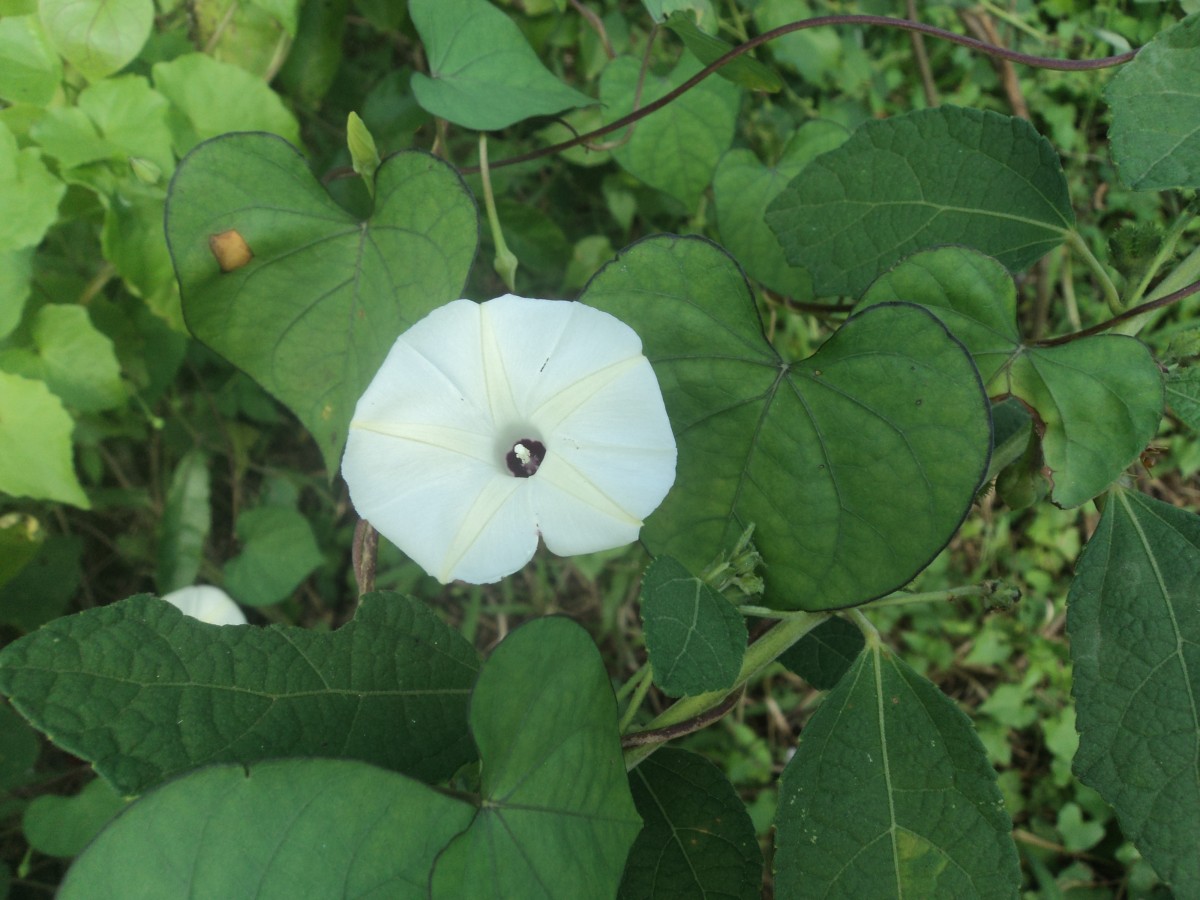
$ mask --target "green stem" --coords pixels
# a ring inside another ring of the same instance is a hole
[[[637,680],[637,685],[619,724],[619,733],[624,734],[628,729],[641,706],[647,694],[652,683],[652,668],[647,662],[640,671],[640,676],[634,676]]]
[[[913,593],[896,593],[864,604],[862,608],[878,608],[930,602],[953,602],[970,597],[978,597],[997,600],[999,605],[1007,605],[1020,597],[1019,590],[997,581],[990,581],[983,584],[959,587],[936,591]]]
[[[498,217],[490,179],[487,150],[487,135],[481,132],[479,136],[479,149],[480,171],[486,210],[495,248],[493,267],[500,276],[509,290],[515,292],[515,277],[518,261],[506,244]]]
[[[728,690],[713,692],[682,698],[648,724],[644,730],[650,731],[685,722],[720,706],[729,696],[754,678],[811,630],[830,617],[830,613],[801,613],[782,620],[748,647],[736,683]],[[666,742],[664,740],[633,747],[625,751],[626,770],[631,770]]]
[[[1175,221],[1162,242],[1154,258],[1144,274],[1129,301],[1129,306],[1136,306],[1142,299],[1149,287],[1150,282],[1154,279],[1162,267],[1174,254],[1177,244],[1183,233],[1193,221],[1196,215],[1196,201],[1192,202]],[[1159,296],[1165,295],[1160,292]]]
[[[640,666],[637,670],[617,691],[615,696],[618,703],[624,700],[641,682],[645,678],[645,674],[649,668],[649,663],[648,661]]]
[[[1079,233],[1073,229],[1066,230],[1067,242],[1079,255],[1100,283],[1106,302],[1113,314],[1119,314],[1124,310],[1116,287],[1108,273]]]

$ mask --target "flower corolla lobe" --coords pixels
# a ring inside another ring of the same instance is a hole
[[[530,299],[508,295],[483,303],[461,299],[435,310],[399,337],[355,410],[342,466],[354,506],[377,530],[443,583],[456,579],[477,583],[493,582],[521,568],[534,554],[540,536],[554,554],[571,555],[618,547],[636,539],[644,517],[658,507],[674,480],[676,448],[657,381],[634,330],[608,314],[575,302]]]

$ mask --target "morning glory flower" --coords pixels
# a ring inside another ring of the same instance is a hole
[[[179,589],[163,595],[161,599],[175,606],[184,614],[203,622],[216,625],[247,625],[247,619],[239,606],[225,591],[217,587],[208,585],[198,585]]]
[[[659,386],[636,333],[611,315],[576,302],[530,299],[508,295],[483,303],[460,299],[434,311],[400,336],[356,407],[341,468],[354,506],[379,532],[440,581],[494,582],[520,569],[533,557],[540,537],[555,555],[574,555],[618,547],[636,540],[644,518],[659,506],[675,479],[676,448]]]

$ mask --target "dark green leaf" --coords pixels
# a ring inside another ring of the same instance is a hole
[[[79,589],[82,579],[81,561],[84,541],[78,536],[52,536],[44,542],[33,559],[6,584],[0,587],[0,620],[25,632],[30,632],[63,614]]]
[[[1113,158],[1123,181],[1135,190],[1161,190],[1200,187],[1200,134],[1195,126],[1200,117],[1200,15],[1194,15],[1159,33],[1128,63],[1121,68],[1106,89],[1106,98],[1112,109],[1112,126],[1109,132]]]
[[[831,690],[850,668],[862,651],[864,640],[861,629],[841,617],[834,617],[823,622],[807,634],[796,644],[779,657],[779,662],[820,690]]]
[[[671,557],[658,557],[647,569],[642,583],[641,608],[646,644],[655,684],[670,696],[695,695],[732,688],[739,674],[747,640],[747,630],[741,615],[727,599]]]
[[[30,780],[39,754],[40,744],[37,734],[7,703],[0,707],[0,791],[6,792]]]
[[[466,730],[466,700],[477,666],[473,649],[422,604],[399,595],[379,593],[366,596],[355,619],[332,634],[286,626],[211,626],[192,620],[157,598],[141,596],[58,620],[0,651],[0,687],[27,718],[65,749],[92,762],[96,770],[123,792],[136,793],[197,765],[229,761],[244,763],[284,755],[321,755],[363,759],[428,780],[444,778],[473,756]]]
[[[1063,507],[1075,507],[1102,492],[1132,463],[1155,435],[1161,416],[1163,400],[1162,374],[1146,347],[1135,339],[1120,335],[1098,335],[1047,348],[1023,344],[1016,326],[1016,287],[999,262],[964,248],[950,247],[916,254],[880,277],[866,293],[860,308],[902,300],[920,304],[939,317],[970,350],[992,397],[1016,396],[1037,414],[1044,463],[1053,482],[1052,500]]]
[[[596,101],[561,82],[541,63],[516,25],[501,11],[486,0],[409,0],[408,12],[421,38],[429,61],[430,77],[416,72],[412,78],[412,90],[421,106],[431,113],[467,128],[490,131],[501,129],[528,118],[554,114],[570,108],[592,105]]]
[[[620,900],[661,900],[699,897],[726,900],[755,900],[762,896],[762,856],[752,822],[741,799],[719,768],[704,758],[688,751],[666,748],[640,763],[629,775],[636,807],[645,824],[630,852],[619,894]]]
[[[766,563],[767,602],[776,608],[830,609],[862,602],[902,586],[944,546],[968,510],[986,467],[991,439],[987,400],[968,355],[934,318],[916,307],[897,304],[852,318],[808,360],[785,362],[765,340],[754,302],[737,264],[713,244],[701,239],[658,237],[635,244],[593,278],[581,300],[620,317],[638,331],[659,379],[679,447],[676,487],[642,532],[652,553],[672,555],[693,571],[700,571],[754,523],[754,540]]]
[[[1102,518],[1079,560],[1068,600],[1068,626],[1074,669],[1073,687],[1080,740],[1073,766],[1080,779],[1097,790],[1116,809],[1122,829],[1163,879],[1174,885],[1177,897],[1200,898],[1200,713],[1200,517],[1135,492],[1116,490],[1109,493]]]
[[[892,264],[918,250],[944,244],[965,244],[995,257],[1010,270],[1021,270],[1061,243],[1075,222],[1066,182],[1056,151],[1026,120],[978,110],[945,106],[864,123],[842,146],[812,161],[772,203],[766,219],[777,235],[790,263],[810,270],[817,295],[857,295]]]
[[[203,556],[204,545],[211,527],[210,480],[207,455],[201,449],[194,449],[181,458],[172,476],[166,499],[159,538],[156,584],[161,595],[193,584],[199,571]]]
[[[691,53],[705,66],[712,64],[735,48],[729,42],[700,30],[691,14],[683,11],[674,11],[667,19],[665,24],[680,38]],[[774,93],[782,89],[784,83],[777,73],[747,54],[743,54],[724,65],[716,73],[722,77],[747,89]]]
[[[35,516],[25,513],[12,512],[0,514],[0,590],[34,559],[43,544],[46,534]]]
[[[316,438],[330,471],[336,470],[355,404],[399,334],[434,308],[459,297],[478,241],[475,205],[454,170],[424,153],[403,153],[388,158],[378,170],[375,213],[362,223],[336,205],[315,179],[300,155],[289,145],[268,135],[240,134],[208,141],[179,164],[168,201],[167,235],[182,290],[185,315],[194,334],[244,370],[291,408]],[[247,264],[222,273],[209,239],[232,231],[238,234],[253,255]]]
[[[79,794],[69,797],[45,794],[36,797],[25,810],[22,821],[22,827],[30,847],[40,853],[67,858],[76,856],[125,805],[125,801],[102,779],[95,779],[86,785]]]
[[[781,900],[818,896],[855,898],[936,897],[1014,898],[1022,881],[1009,819],[992,768],[969,720],[942,692],[878,644],[867,649],[811,718],[781,779],[775,863],[777,894]]]
[[[1176,415],[1194,431],[1200,432],[1200,366],[1173,370],[1167,377],[1165,386],[1167,402]]]

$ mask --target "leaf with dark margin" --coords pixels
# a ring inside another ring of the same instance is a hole
[[[1181,899],[1200,896],[1200,697],[1200,517],[1133,491],[1110,491],[1099,524],[1080,557],[1068,599],[1067,625],[1074,668],[1073,692],[1076,702],[1079,748],[1072,765],[1081,780],[1097,790],[1117,812],[1123,832]]]
[[[763,861],[753,823],[735,789],[718,767],[696,753],[665,747],[640,763],[629,775],[635,804],[645,823],[629,854],[619,894],[620,900],[660,900],[697,897],[730,900],[757,900],[762,892]]]
[[[407,152],[387,158],[377,172],[375,213],[363,223],[340,208],[318,183],[299,153],[283,140],[265,134],[233,134],[203,143],[182,161],[173,180],[167,207],[167,234],[182,293],[185,317],[192,332],[286,404],[315,437],[330,471],[337,469],[355,405],[399,334],[436,307],[460,297],[477,244],[477,218],[474,203],[458,175],[444,163],[425,153]],[[209,240],[231,231],[240,236],[253,255],[248,264],[223,273]]]
[[[745,652],[748,635],[744,620],[731,602],[671,557],[658,557],[647,569],[642,583],[641,608],[647,650],[655,684],[667,695],[677,697],[730,689],[737,679]]]
[[[775,860],[777,898],[788,900],[817,896],[854,898],[931,897],[1014,898],[1022,882],[1017,854],[995,773],[969,720],[940,690],[883,647],[869,648],[822,703],[800,737],[796,751],[781,777]]]
[[[821,623],[779,657],[780,663],[819,690],[831,690],[851,667],[864,647],[864,638],[860,628],[840,617],[833,617]]]
[[[916,306],[896,304],[852,318],[808,360],[785,362],[765,339],[751,292],[737,264],[717,246],[703,239],[662,236],[635,243],[595,276],[580,299],[620,317],[638,331],[659,379],[679,448],[676,485],[658,511],[648,519],[641,536],[652,553],[672,555],[694,572],[702,570],[754,523],[754,540],[768,568],[766,603],[775,608],[822,610],[864,602],[904,585],[940,551],[966,515],[986,469],[991,440],[988,402],[968,354],[937,320]]]
[[[1079,505],[1105,490],[1139,455],[1156,433],[1163,406],[1163,376],[1147,348],[1134,338],[1121,335],[1096,335],[1056,346],[1042,347],[1023,343],[1016,324],[1016,286],[999,262],[967,248],[949,247],[915,254],[879,278],[867,291],[859,308],[901,300],[922,305],[939,318],[971,351],[991,397],[1015,396],[1037,413],[1044,460],[1053,480],[1052,500],[1065,508]]]
[[[943,244],[965,244],[993,256],[1012,271],[1023,269],[1062,243],[1075,221],[1066,181],[1056,150],[1026,120],[985,111],[944,106],[864,123],[844,144],[811,162],[778,197],[767,212],[767,222],[776,233],[790,263],[810,270],[817,295],[857,295],[893,263],[919,250]]]
[[[162,600],[144,595],[56,620],[0,651],[0,688],[23,715],[61,747],[85,759],[122,792],[134,795],[195,766],[223,762],[248,763],[277,756],[318,755],[360,759],[431,781],[445,778],[474,756],[466,726],[467,697],[478,667],[473,648],[422,604],[401,595],[381,592],[365,596],[355,619],[333,633],[318,633],[290,626],[213,626],[190,619]]]

